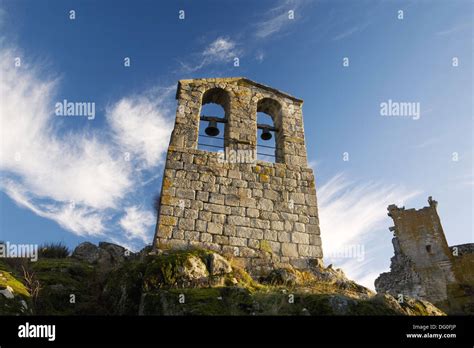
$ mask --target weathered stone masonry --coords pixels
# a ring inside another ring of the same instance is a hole
[[[244,262],[251,270],[260,270],[271,261],[275,263],[289,263],[298,268],[306,268],[311,260],[322,260],[322,253],[314,176],[307,164],[302,115],[302,101],[279,91],[243,78],[181,80],[178,85],[177,96],[178,104],[175,125],[171,138],[166,162],[160,202],[160,209],[155,239],[155,248],[179,248],[200,247],[230,254]],[[257,112],[264,112],[272,116],[276,132],[276,163],[257,161],[253,163],[232,163],[219,161],[219,153],[197,150],[201,106],[207,103],[219,103],[225,110],[224,144],[227,150],[255,150],[257,145]]]
[[[387,292],[395,296],[405,295],[430,301],[450,313],[474,313],[474,244],[466,244],[449,247],[437,212],[437,202],[428,197],[429,206],[418,210],[401,208],[394,205],[388,207],[389,215],[393,220],[395,226],[390,229],[394,233],[393,244],[395,253],[391,260],[391,272],[383,273],[374,281],[377,292]]]

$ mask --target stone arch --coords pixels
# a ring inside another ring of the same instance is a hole
[[[218,87],[214,87],[208,89],[203,93],[201,101],[201,106],[206,104],[213,103],[222,106],[225,111],[227,118],[230,111],[230,97],[229,92],[222,88]]]
[[[264,145],[259,145],[259,132],[261,132],[261,125],[258,120],[258,113],[263,113],[267,115],[271,118],[273,124],[270,125],[271,132],[274,137],[274,147],[275,147],[273,155],[274,157],[274,162],[283,162],[282,145],[282,115],[283,109],[282,105],[278,100],[268,97],[264,97],[257,102],[257,153],[270,153],[266,151],[261,152]]]
[[[280,102],[272,98],[267,97],[263,97],[265,98],[260,99],[257,104],[257,112],[263,112],[269,115],[273,118],[275,123],[276,123],[278,118],[281,122],[281,118],[282,106]]]
[[[228,129],[227,124],[230,113],[230,100],[231,100],[229,92],[222,88],[218,87],[211,87],[205,91],[202,95],[200,108],[198,129],[200,130],[198,134],[198,147],[204,150],[215,152],[224,149],[227,145]],[[204,128],[208,125],[209,117],[214,118],[219,121],[217,123],[218,127],[221,131],[218,136],[211,138],[204,134]],[[224,116],[212,115],[203,115],[203,106],[209,104],[215,104],[221,107],[224,112]],[[208,140],[206,142],[202,139]]]

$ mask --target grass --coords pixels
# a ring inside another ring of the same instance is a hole
[[[69,256],[70,252],[67,246],[66,247],[63,243],[59,242],[60,243],[50,243],[44,244],[39,247],[38,254],[39,258],[47,258],[56,259],[65,258]]]
[[[29,297],[30,295],[27,290],[23,283],[16,279],[11,273],[12,272],[8,272],[0,267],[0,274],[1,272],[0,281],[0,288],[5,288],[9,285],[13,290],[14,294],[19,294],[25,297]]]
[[[358,288],[357,284],[350,282],[339,283],[333,280],[326,281],[309,273],[290,269],[298,280],[295,284],[278,285],[258,282],[251,277],[237,258],[228,258],[232,268],[232,272],[217,278],[215,282],[207,281],[192,283],[185,282],[181,284],[182,269],[191,257],[196,257],[209,267],[208,261],[211,251],[198,249],[180,251],[168,251],[160,255],[150,255],[145,257],[126,260],[119,268],[111,271],[104,277],[97,275],[97,265],[93,265],[67,257],[54,258],[44,257],[35,262],[28,262],[28,268],[40,282],[41,288],[37,301],[32,309],[36,315],[70,315],[93,314],[120,315],[137,315],[141,309],[143,315],[344,315],[382,315],[405,314],[399,307],[383,298],[375,298]],[[0,289],[9,286],[24,299],[30,298],[22,274],[6,260],[0,259]],[[423,315],[430,314],[425,305],[416,301],[409,301],[401,307],[411,314]],[[9,303],[0,294],[0,312],[10,314],[21,313],[21,306],[18,301]],[[76,295],[76,305],[69,302],[70,294]],[[184,295],[185,303],[179,303],[179,295]],[[289,295],[294,295],[294,301],[289,301]]]

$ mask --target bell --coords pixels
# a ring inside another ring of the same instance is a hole
[[[209,136],[217,136],[219,133],[220,132],[218,128],[217,127],[217,123],[215,120],[211,120],[208,125],[206,129],[205,128],[205,133]]]
[[[262,134],[261,135],[261,139],[266,141],[271,139],[272,138],[272,134],[271,133],[268,129],[269,128],[263,128]]]

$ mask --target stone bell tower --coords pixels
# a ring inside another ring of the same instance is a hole
[[[184,249],[196,247],[214,250],[241,260],[252,271],[262,270],[269,264],[288,263],[298,268],[307,268],[311,262],[322,260],[322,253],[314,176],[307,163],[302,114],[302,101],[287,94],[244,78],[211,78],[179,81],[176,96],[178,103],[175,124],[170,141],[164,173],[154,245],[157,249],[174,248]],[[219,122],[223,128],[223,148],[221,152],[212,152],[198,149],[199,127],[201,122],[210,122],[205,134],[211,135],[216,134],[216,126]],[[257,160],[255,156],[240,156],[239,154],[255,153],[258,147],[257,129],[263,130],[262,140],[271,132],[275,135],[275,163]],[[225,115],[221,118],[201,115],[201,106],[212,102],[222,106]],[[262,112],[272,117],[273,125],[257,124],[257,112]]]

